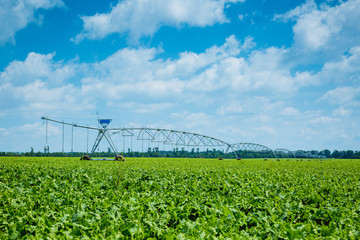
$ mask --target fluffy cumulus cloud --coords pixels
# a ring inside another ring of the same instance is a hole
[[[26,83],[32,82],[36,80],[42,80],[49,84],[53,85],[54,84],[58,85],[62,84],[71,77],[75,75],[75,69],[76,65],[64,64],[61,62],[57,62],[53,61],[54,53],[45,55],[32,52],[30,52],[24,62],[16,60],[10,63],[0,75],[1,82],[5,82],[10,83],[15,86],[22,85]]]
[[[359,118],[360,94],[360,16],[360,0],[352,0],[318,4],[313,0],[309,0],[298,7],[281,15],[277,15],[274,19],[293,22],[294,43],[289,47],[268,46],[258,49],[253,37],[238,39],[233,35],[227,37],[222,44],[210,46],[202,52],[183,51],[175,58],[162,58],[162,49],[154,47],[127,47],[120,49],[100,62],[81,63],[78,59],[55,61],[55,53],[42,54],[31,52],[24,58],[10,62],[0,73],[0,118],[9,119],[17,117],[36,120],[15,128],[0,126],[0,135],[9,136],[19,130],[25,136],[39,136],[45,127],[38,122],[41,115],[56,116],[88,116],[97,111],[106,111],[109,116],[120,118],[134,126],[147,125],[192,131],[216,137],[229,142],[256,142],[272,148],[283,147],[293,150],[310,148],[308,143],[320,138],[317,148],[332,146],[352,148],[358,143],[360,124]],[[112,6],[108,13],[99,13],[93,16],[82,16],[84,30],[73,39],[78,43],[85,39],[101,39],[113,33],[126,36],[135,44],[143,37],[154,35],[162,26],[181,27],[204,27],[229,22],[225,14],[227,6],[242,1],[234,0],[167,1],[141,0],[123,0]],[[62,0],[2,0],[0,4],[0,21],[7,24],[0,25],[0,44],[15,41],[15,33],[30,23],[41,20],[38,10],[64,6]],[[54,126],[49,126],[50,135],[55,137],[62,133]]]
[[[323,69],[319,72],[318,76],[326,82],[328,83],[333,82],[338,84],[342,84],[346,83],[351,84],[360,85],[360,44],[359,46],[355,46],[351,48],[348,52],[335,61],[330,61],[324,64]]]
[[[93,16],[86,16],[82,17],[84,24],[82,33],[76,36],[75,42],[81,42],[84,38],[93,39],[101,39],[112,33],[129,33],[130,42],[137,42],[142,36],[151,36],[162,26],[169,26],[180,27],[184,25],[199,27],[211,26],[217,23],[223,23],[228,21],[224,13],[224,9],[227,4],[239,2],[239,0],[202,0],[198,1],[186,0],[149,0],[145,1],[137,0],[133,1],[125,0],[112,7],[110,13],[99,13]]]
[[[181,53],[178,59],[162,59],[157,57],[161,51],[154,48],[139,48],[135,49],[127,48],[120,50],[101,62],[93,64],[87,69],[92,69],[88,76],[82,79],[82,90],[88,94],[99,92],[108,98],[119,99],[136,94],[144,94],[151,97],[160,98],[165,96],[190,99],[193,93],[211,94],[212,92],[225,91],[232,93],[253,93],[257,91],[265,91],[275,93],[291,95],[301,87],[315,84],[314,76],[306,72],[298,72],[292,73],[290,67],[285,62],[286,49],[272,47],[261,51],[255,51],[246,58],[240,56],[241,52],[249,49],[250,44],[248,38],[241,43],[233,35],[226,39],[224,44],[220,46],[213,46],[201,53],[185,52]]]
[[[14,42],[15,40],[14,36],[16,32],[26,27],[29,23],[38,21],[40,19],[33,15],[39,9],[47,9],[64,6],[62,0],[0,0],[0,22],[3,24],[0,24],[0,45],[4,44],[9,41]]]
[[[1,107],[4,113],[10,114],[19,110],[24,116],[30,112],[49,111],[72,109],[82,110],[90,107],[91,105],[83,95],[81,88],[69,82],[82,71],[82,65],[73,62],[65,63],[61,61],[53,61],[54,54],[50,54],[44,55],[31,52],[24,61],[15,60],[8,65],[0,75],[0,93]]]
[[[318,6],[314,0],[309,0],[302,5],[282,15],[275,16],[276,19],[289,20],[293,20],[297,22],[293,27],[295,45],[302,51],[323,51],[334,52],[337,54],[342,54],[342,53],[360,42],[360,25],[357,23],[360,22],[360,15],[358,11],[360,7],[360,1],[358,0],[341,1],[338,5],[331,7],[325,4]]]
[[[336,61],[330,61],[324,64],[323,68],[318,72],[316,77],[321,80],[324,84],[335,84],[336,88],[329,90],[319,99],[320,101],[330,103],[328,104],[343,105],[349,107],[354,107],[360,105],[360,47],[358,46],[353,47]],[[337,110],[336,112],[342,115],[346,115],[344,111]]]
[[[162,59],[157,57],[161,50],[153,48],[126,48],[118,51],[101,62],[89,64],[80,64],[75,61],[66,62],[53,60],[54,53],[45,55],[34,53],[30,53],[24,61],[12,61],[0,75],[0,91],[11,97],[14,103],[35,108],[54,109],[72,105],[77,106],[92,107],[85,96],[96,96],[96,99],[107,102],[117,101],[132,98],[137,95],[146,96],[153,99],[166,97],[171,98],[175,101],[181,100],[192,101],[192,97],[205,94],[205,98],[223,91],[234,96],[238,93],[246,95],[261,91],[283,94],[290,94],[302,87],[314,84],[311,80],[314,76],[305,72],[297,72],[292,74],[289,68],[284,62],[285,49],[271,47],[262,51],[256,50],[246,58],[240,56],[242,51],[249,50],[253,45],[250,38],[245,39],[242,43],[233,36],[229,36],[221,46],[213,46],[201,53],[185,52],[181,53],[178,59]],[[227,113],[240,113],[242,108],[236,100],[229,105],[218,109],[220,115]]]
[[[62,86],[51,88],[44,82],[37,80],[22,86],[13,86],[9,84],[2,85],[0,88],[0,97],[1,103],[0,105],[4,113],[10,115],[20,112],[23,117],[29,114],[40,114],[44,112],[55,113],[58,111],[65,111],[70,109],[73,111],[80,111],[85,109],[95,107],[89,102],[90,98],[85,98],[80,89],[71,84],[67,84]]]
[[[324,132],[340,134],[348,139],[344,144],[350,143],[356,136],[349,134],[346,117],[358,114],[356,109],[359,105],[358,68],[358,48],[354,47],[336,61],[328,61],[319,72],[293,71],[293,65],[286,60],[289,49],[272,47],[254,50],[255,45],[250,37],[241,41],[230,35],[222,45],[210,47],[201,53],[183,52],[175,59],[163,59],[159,57],[161,49],[140,47],[121,49],[101,62],[81,64],[74,60],[66,62],[53,60],[54,54],[44,54],[31,53],[22,61],[18,60],[10,63],[0,75],[0,105],[3,116],[10,115],[15,111],[27,114],[31,112],[39,116],[43,114],[54,115],[58,112],[70,111],[83,114],[88,111],[96,111],[102,104],[109,109],[144,115],[154,112],[173,117],[173,122],[167,127],[175,129],[182,129],[210,135],[229,141],[253,141],[272,147],[285,146],[290,149],[299,147],[298,136],[303,139],[320,138]],[[320,92],[318,96],[311,100],[302,99],[300,104],[292,100],[304,88],[311,86],[323,86],[330,82],[324,80],[331,75],[343,76],[346,81],[340,79],[331,82],[342,82],[341,86],[337,86]],[[326,104],[331,106],[329,111],[306,111],[301,105],[306,101],[316,104]],[[283,135],[295,141],[281,141]],[[341,130],[333,127],[334,124],[344,126]],[[172,114],[185,110],[189,112],[178,114]]]

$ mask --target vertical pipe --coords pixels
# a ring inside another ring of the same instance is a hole
[[[123,136],[123,155],[125,152],[125,136],[123,134],[122,138]]]
[[[48,144],[48,120],[46,120],[46,147]]]
[[[64,153],[64,123],[63,121],[62,132],[62,153]]]
[[[159,147],[160,143],[160,135],[158,135],[158,151],[160,151]]]
[[[123,134],[121,129],[118,134],[120,135],[120,139],[119,142],[120,140],[119,146],[121,146],[121,138]]]
[[[71,144],[71,152],[73,152],[73,124],[72,126],[72,131]]]
[[[96,112],[98,120],[98,128],[100,128],[99,116],[99,112]],[[98,152],[100,152],[99,149],[99,144],[98,147]]]
[[[88,147],[89,143],[89,128],[87,128],[87,153],[89,153]]]

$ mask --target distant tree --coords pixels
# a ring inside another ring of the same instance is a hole
[[[344,155],[344,158],[350,159],[353,158],[354,154],[354,151],[350,150],[347,150]]]
[[[335,158],[339,158],[340,156],[340,154],[338,150],[334,150],[332,154],[332,157]]]
[[[185,149],[186,148],[182,147],[181,152],[181,157],[185,157]]]
[[[322,151],[328,159],[329,158],[331,157],[331,154],[330,150],[326,149]]]

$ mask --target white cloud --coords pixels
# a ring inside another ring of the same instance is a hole
[[[266,126],[263,126],[259,127],[255,127],[253,130],[263,136],[265,135],[266,136],[277,136],[279,135],[277,131],[277,130],[272,127]]]
[[[126,48],[118,51],[99,63],[80,64],[75,61],[67,62],[53,60],[54,54],[45,55],[32,53],[23,61],[15,61],[9,64],[0,75],[0,105],[6,114],[18,112],[40,116],[44,113],[50,116],[59,112],[76,111],[77,115],[85,111],[93,111],[102,104],[117,109],[133,109],[134,113],[162,112],[164,114],[178,105],[190,107],[185,114],[173,115],[171,126],[176,129],[198,132],[232,142],[251,141],[270,146],[283,146],[290,149],[297,144],[299,135],[302,140],[313,137],[315,139],[322,135],[321,131],[337,132],[331,125],[335,123],[346,123],[345,119],[339,119],[347,116],[348,112],[355,113],[353,107],[359,97],[357,87],[340,87],[323,95],[321,101],[333,103],[343,103],[344,109],[334,109],[329,117],[318,111],[300,111],[299,105],[293,102],[289,104],[278,99],[289,99],[295,91],[300,91],[304,87],[322,83],[318,79],[325,77],[324,73],[314,75],[308,72],[291,72],[292,65],[286,62],[287,49],[273,47],[262,50],[253,51],[249,56],[245,57],[241,54],[249,49],[245,40],[241,43],[232,35],[220,46],[213,46],[201,53],[185,52],[181,53],[178,59],[162,59],[157,57],[162,50],[151,48]],[[342,72],[357,72],[357,51],[355,47],[340,61],[329,63],[321,72],[343,68]],[[293,143],[280,140],[274,141],[273,136],[282,136],[290,135],[295,139]],[[239,130],[224,133],[225,126]],[[305,129],[303,133],[295,130],[290,129]],[[78,84],[69,84],[70,80]],[[350,142],[353,136],[348,134]],[[287,118],[279,118],[279,114]],[[148,124],[145,119],[143,124]],[[343,131],[347,132],[344,126]]]
[[[141,48],[134,49],[126,48],[118,51],[103,61],[87,67],[86,69],[92,69],[82,81],[82,90],[87,94],[97,94],[105,98],[121,99],[132,94],[143,94],[157,98],[166,96],[179,97],[187,101],[198,98],[202,92],[206,94],[223,89],[232,92],[245,92],[258,90],[269,91],[280,93],[291,94],[300,87],[314,85],[313,76],[306,72],[297,72],[292,76],[289,67],[284,62],[285,49],[271,48],[261,51],[257,51],[248,58],[239,57],[242,51],[246,51],[254,45],[250,37],[246,38],[242,44],[233,36],[229,36],[223,45],[210,47],[202,53],[183,52],[178,59],[160,59],[156,57],[161,51],[154,48]]]
[[[110,105],[110,107],[120,107],[128,109],[130,109],[130,111],[138,113],[151,113],[164,111],[169,109],[174,106],[174,104],[169,102],[153,103],[148,104],[133,102],[128,102],[116,104],[117,103],[112,102]]]
[[[220,106],[216,111],[217,114],[224,116],[224,115],[233,114],[238,114],[242,112],[243,110],[242,104],[238,101],[237,100],[233,100],[230,102]]]
[[[290,68],[284,67],[284,63],[283,58],[287,50],[271,47],[263,51],[256,51],[250,56],[249,61],[244,72],[245,77],[244,78],[251,82],[255,88],[260,88],[267,87],[273,90],[277,90],[283,92],[289,91],[294,91],[292,84],[292,78],[290,74]]]
[[[321,50],[329,52],[335,52],[339,54],[360,42],[360,25],[357,23],[360,22],[360,14],[357,12],[360,7],[360,1],[358,0],[340,1],[340,4],[333,7],[323,4],[320,7],[316,5],[314,1],[311,0],[298,7],[282,15],[275,16],[276,19],[290,20],[288,19],[296,20],[296,23],[293,28],[295,44],[300,51],[317,51]]]
[[[59,87],[49,87],[46,83],[39,80],[37,80],[22,86],[14,86],[7,84],[2,85],[0,89],[0,96],[2,112],[6,115],[12,114],[26,116],[30,114],[31,116],[36,115],[41,115],[46,112],[54,114],[61,111],[80,111],[94,108],[94,104],[90,101],[92,100],[91,96],[84,95],[80,89],[71,84],[64,85]]]
[[[81,89],[84,95],[95,96],[99,99],[103,99],[116,100],[125,99],[128,97],[139,94],[139,95],[150,96],[154,98],[161,98],[165,96],[176,96],[182,93],[183,86],[183,82],[176,80],[162,81],[152,80],[154,81],[149,80],[134,82],[122,82],[121,80],[117,82],[107,82],[107,78],[99,80],[98,79],[92,80],[88,80],[84,81]]]
[[[33,114],[46,111],[57,111],[70,109],[77,110],[88,109],[94,106],[90,101],[89,96],[84,94],[83,90],[70,82],[76,83],[76,78],[84,72],[83,66],[85,66],[72,61],[65,63],[62,61],[53,61],[54,54],[50,54],[44,55],[30,52],[24,61],[15,60],[8,65],[0,75],[0,91],[1,107],[5,115],[19,111],[24,115],[31,113]]]
[[[242,97],[242,102],[245,102],[241,115],[233,116],[229,114],[225,115],[220,118],[212,118],[212,122],[218,120],[215,125],[220,126],[217,131],[221,139],[233,139],[229,142],[250,142],[259,143],[272,148],[286,148],[291,150],[302,149],[319,149],[317,150],[328,148],[332,146],[338,149],[350,149],[356,146],[355,142],[358,134],[354,129],[358,129],[359,125],[358,121],[354,121],[353,114],[350,119],[348,115],[344,116],[332,115],[325,109],[313,111],[301,111],[294,107],[288,106],[286,102],[276,101],[276,98],[267,99],[262,97],[258,97],[254,100]],[[339,143],[338,138],[346,135],[347,139]],[[297,103],[293,101],[291,105],[302,106]],[[215,131],[209,128],[208,132]],[[286,114],[286,117],[280,116]],[[315,140],[317,144],[313,144]]]
[[[0,75],[0,89],[3,108],[9,110],[21,107],[22,110],[46,110],[51,111],[68,108],[80,110],[91,109],[97,105],[96,101],[115,104],[119,101],[138,102],[134,96],[143,96],[152,99],[168,99],[165,101],[193,103],[204,106],[214,104],[215,98],[211,95],[219,96],[219,92],[229,95],[220,103],[230,102],[230,107],[218,107],[218,114],[233,113],[238,113],[243,109],[236,106],[236,100],[229,98],[240,93],[244,96],[251,96],[255,93],[268,92],[281,95],[290,95],[302,87],[314,84],[313,76],[306,72],[298,72],[291,74],[290,67],[285,63],[284,56],[287,52],[286,49],[272,47],[267,49],[254,51],[248,58],[240,57],[242,52],[251,49],[254,44],[251,37],[247,37],[242,44],[233,35],[226,39],[224,44],[220,46],[213,46],[201,53],[185,52],[181,53],[178,59],[162,59],[157,57],[161,50],[153,48],[126,48],[118,51],[99,63],[80,64],[76,61],[63,62],[53,60],[54,54],[43,55],[36,53],[30,53],[24,61],[12,61]]]
[[[232,35],[226,39],[224,44],[220,47],[216,46],[211,47],[207,49],[202,53],[184,52],[180,53],[179,59],[171,61],[169,59],[165,64],[165,68],[161,68],[156,72],[158,77],[165,78],[172,77],[175,75],[183,79],[192,76],[198,72],[202,71],[212,65],[231,57],[237,56],[243,49],[247,49],[254,45],[252,43],[252,38],[249,37],[245,39],[244,44],[240,46],[240,42],[236,39],[234,35]]]
[[[185,127],[188,129],[190,129],[191,132],[201,133],[204,128],[208,128],[209,126],[213,126],[214,122],[212,121],[212,117],[206,114],[206,113],[199,112],[197,113],[191,113],[185,116],[184,119],[186,123]],[[194,130],[196,129],[199,129],[199,131]]]
[[[81,109],[86,106],[81,107],[76,103],[80,99],[77,95],[79,94],[74,86],[70,84],[55,88],[47,88],[46,83],[45,83],[38,80],[28,84],[21,87],[14,87],[14,97],[20,98],[24,100],[25,104],[21,107],[23,111],[27,111],[27,109],[38,109],[48,110],[55,109],[62,110],[70,108],[74,108],[72,110]]]
[[[43,136],[45,132],[46,127],[44,123],[38,122],[34,122],[36,123],[28,123],[23,125],[18,128],[19,131],[26,134],[32,134],[38,136]],[[51,123],[48,123],[48,136],[56,136],[61,134],[61,130],[60,130],[58,125],[55,125]]]
[[[351,115],[352,111],[342,106],[339,107],[331,112],[334,114],[332,115],[342,117],[347,117]]]
[[[287,107],[285,108],[280,112],[282,115],[293,116],[299,116],[300,113],[298,109],[291,107]]]
[[[136,43],[142,36],[151,36],[162,26],[169,26],[180,27],[184,25],[199,27],[211,26],[217,23],[223,23],[228,21],[224,13],[224,8],[226,4],[240,2],[232,0],[202,0],[198,1],[186,0],[150,0],[146,1],[134,0],[136,1],[125,0],[112,7],[110,13],[99,13],[93,16],[87,16],[81,17],[84,23],[83,30],[74,40],[78,43],[85,38],[92,39],[100,39],[105,37],[110,34],[117,33],[123,34],[128,33],[131,42]]]
[[[297,18],[302,15],[311,13],[312,11],[317,10],[317,6],[314,0],[307,0],[305,3],[295,8],[284,14],[281,14],[275,15],[274,20],[282,20],[287,21],[294,18]]]
[[[192,112],[184,111],[182,112],[176,112],[171,114],[171,118],[172,120],[170,128],[172,129],[185,130],[191,132],[202,134],[206,134],[206,130],[210,128],[210,129],[215,127],[217,123],[217,119],[212,115],[209,115],[203,112]]]
[[[34,14],[38,9],[48,9],[56,7],[60,7],[65,6],[61,0],[6,0],[0,0],[0,22],[3,24],[0,24],[0,45],[4,44],[9,41],[15,43],[15,33],[20,30],[26,27],[29,23],[37,21],[37,20]]]
[[[301,148],[316,140],[319,147],[324,147],[339,136],[347,137],[340,147],[354,147],[360,134],[352,129],[360,129],[358,121],[353,121],[359,115],[360,97],[360,70],[359,27],[355,25],[359,19],[353,7],[357,7],[359,2],[350,0],[333,7],[324,5],[319,7],[311,1],[278,18],[294,20],[295,47],[286,48],[271,47],[253,50],[256,44],[251,36],[240,41],[234,36],[228,37],[222,45],[213,46],[200,53],[187,51],[180,53],[178,58],[161,59],[162,49],[141,47],[121,49],[101,62],[81,64],[76,61],[54,61],[55,53],[45,54],[31,53],[24,59],[11,62],[0,74],[0,117],[26,115],[27,119],[38,118],[44,113],[49,116],[87,113],[100,109],[129,123],[120,110],[143,114],[157,112],[172,117],[170,123],[163,119],[156,125],[158,114],[130,121],[142,121],[131,125],[153,125],[198,132],[232,142],[259,142],[270,147]],[[218,6],[221,12],[208,18],[186,15],[187,8],[171,16],[156,14],[168,5],[175,3],[191,6],[193,2],[187,1],[183,2],[169,1],[160,6],[155,4],[148,15],[139,16],[146,2],[124,0],[114,6],[108,14],[100,14],[90,17],[84,17],[84,28],[77,40],[102,38],[112,33],[128,34],[135,41],[144,36],[153,34],[162,26],[207,26],[228,21],[223,11],[229,1],[203,1]],[[311,56],[323,55],[315,51],[338,51],[340,57],[325,60],[319,64],[321,71],[305,71],[303,66],[296,65],[299,47],[315,52]],[[29,135],[41,133],[43,126],[36,124],[26,124],[19,129]],[[32,17],[39,6],[47,7],[42,2],[51,2],[33,0]],[[0,127],[0,134],[14,135],[18,128],[9,130]],[[118,21],[122,15],[128,26],[112,23],[106,26],[107,21]],[[131,7],[120,14],[126,4]],[[170,111],[177,111],[181,113],[171,115]],[[61,134],[54,129],[53,136]],[[310,86],[319,86],[308,91]],[[206,19],[201,24],[199,18]],[[149,25],[143,24],[145,20]]]
[[[321,117],[317,117],[313,119],[311,119],[309,120],[309,124],[316,125],[320,125],[332,123],[337,121],[339,120],[326,116],[319,116]]]
[[[11,131],[10,131],[6,128],[0,128],[0,135],[3,136],[7,136],[11,135]]]
[[[32,52],[30,52],[25,60],[26,61],[18,61],[16,60],[10,63],[0,75],[1,82],[6,82],[10,83],[15,86],[21,85],[38,80],[43,80],[47,82],[47,84],[56,85],[63,84],[65,80],[69,79],[75,75],[75,67],[80,67],[73,64],[65,64],[58,62],[53,61],[54,53],[45,55],[40,54]]]
[[[355,106],[359,105],[360,101],[360,87],[338,87],[325,93],[319,100],[329,102],[330,104],[334,104]]]
[[[325,63],[322,69],[318,74],[319,78],[323,79],[323,82],[349,83],[354,84],[360,84],[360,46],[356,46],[351,48],[347,54],[342,56],[341,58],[336,61],[333,61]]]
[[[271,47],[261,51],[254,51],[245,64],[243,72],[243,82],[248,80],[249,88],[246,90],[253,89],[266,89],[276,93],[294,94],[300,87],[315,85],[317,84],[317,82],[313,75],[307,72],[295,72],[295,74],[291,74],[291,64],[288,62],[286,57],[288,53],[286,49]],[[240,83],[241,87],[238,87],[243,90],[244,83]],[[235,86],[237,83],[235,80]]]

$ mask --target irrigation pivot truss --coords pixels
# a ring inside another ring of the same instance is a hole
[[[292,157],[296,158],[295,153],[293,151],[286,149],[282,148],[278,148],[274,150],[275,155],[278,157],[286,157],[290,158],[288,157],[292,158]]]
[[[236,154],[243,153],[246,157],[246,153],[258,153],[258,156],[261,157],[265,155],[267,156],[269,155],[273,155],[276,159],[276,156],[273,150],[263,145],[254,143],[235,143],[237,144],[232,144],[231,146],[234,151],[238,153]]]
[[[113,135],[118,134],[122,136],[131,136],[136,137],[137,140],[148,140],[152,142],[161,142],[167,145],[201,147],[199,146],[216,147],[225,146],[230,147],[230,144],[218,139],[211,137],[199,134],[182,131],[172,130],[153,128],[113,128],[112,131],[116,131],[111,134]]]
[[[44,116],[40,118],[45,121],[46,127],[46,144],[44,149],[49,149],[48,142],[48,122],[58,123],[63,125],[62,130],[62,142],[63,144],[62,151],[64,151],[64,125],[71,126],[72,130],[71,133],[72,135],[71,150],[73,150],[73,128],[79,128],[96,131],[98,132],[96,139],[89,154],[90,158],[94,153],[103,139],[106,140],[114,153],[114,154],[118,155],[118,151],[116,145],[112,139],[112,137],[120,136],[123,140],[123,151],[125,148],[125,138],[130,138],[131,144],[131,150],[132,152],[133,140],[141,142],[142,153],[147,142],[150,146],[150,143],[167,146],[171,145],[172,149],[175,147],[193,147],[222,148],[225,154],[226,153],[232,152],[237,159],[241,154],[244,158],[249,154],[255,155],[259,157],[267,156],[280,157],[297,157],[297,153],[286,149],[277,149],[273,150],[263,145],[254,143],[238,143],[232,144],[216,138],[196,133],[158,128],[139,127],[129,128],[109,128],[108,126],[112,119],[98,119],[100,126],[96,127],[82,125],[56,120]],[[312,154],[303,153],[299,154],[303,157],[316,157]],[[318,157],[322,154],[316,155]]]
[[[90,157],[94,153],[100,142],[104,138],[106,139],[114,153],[118,153],[117,149],[111,137],[118,135],[124,137],[130,137],[131,141],[135,138],[135,140],[141,141],[143,147],[145,141],[153,143],[160,143],[167,145],[189,147],[221,147],[226,148],[226,153],[230,150],[232,145],[216,138],[204,135],[183,131],[141,127],[137,128],[109,128],[107,127],[111,120],[109,119],[98,119],[102,127],[93,127],[56,120],[46,117],[40,118],[45,121],[47,126],[48,121],[74,127],[98,131],[97,137],[90,153]],[[48,138],[47,127],[46,128],[46,148],[48,144],[47,139]],[[107,126],[102,124],[106,122]]]

